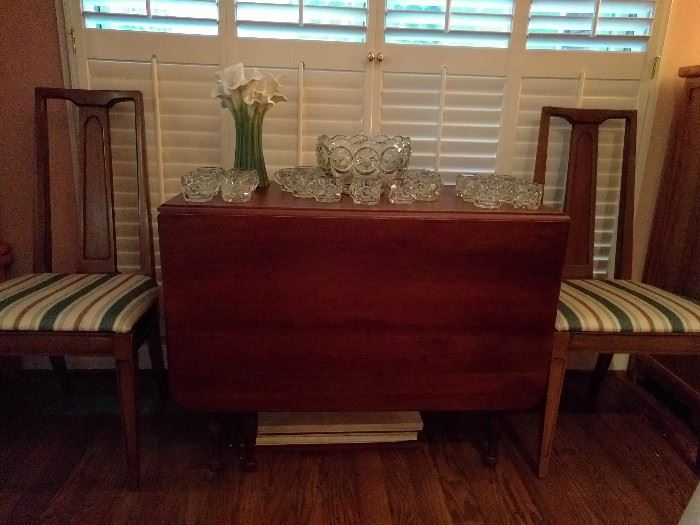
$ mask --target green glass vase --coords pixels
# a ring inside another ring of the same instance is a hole
[[[256,109],[251,112],[245,106],[238,110],[232,111],[234,119],[236,131],[235,132],[236,138],[234,162],[234,168],[249,169],[256,169],[259,179],[259,187],[265,188],[269,185],[263,152],[262,135],[263,122],[265,113]]]

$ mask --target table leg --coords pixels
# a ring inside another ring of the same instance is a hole
[[[499,413],[491,413],[488,418],[487,441],[487,448],[482,458],[483,463],[488,466],[494,467],[498,462],[499,447],[501,438],[503,433],[503,424],[502,415]]]
[[[258,412],[252,412],[250,413],[243,413],[239,415],[240,426],[239,458],[241,469],[246,472],[254,472],[257,467],[257,463],[255,454],[255,450],[258,427]]]
[[[209,469],[213,472],[218,472],[222,470],[223,466],[223,436],[222,427],[223,429],[222,416],[219,414],[210,414],[209,418],[208,427],[210,442],[210,454]]]

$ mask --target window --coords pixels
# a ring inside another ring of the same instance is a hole
[[[314,40],[348,42],[365,42],[367,31],[367,0],[236,0],[236,13],[237,35],[244,38],[260,38]]]
[[[386,43],[405,44],[508,48],[512,23],[513,0],[386,0],[385,29],[385,39]]]
[[[644,52],[651,30],[655,8],[655,0],[533,0],[531,6],[527,40],[527,49],[603,51],[632,52]]]
[[[218,31],[218,8],[216,0],[83,0],[82,8],[86,28],[93,29],[99,29],[206,35],[216,35]]]
[[[532,0],[527,31],[527,50],[556,50],[644,52],[651,33],[657,0]],[[508,48],[513,22],[514,0],[379,0],[385,4],[384,41],[389,44],[402,44],[494,48]],[[225,0],[234,6],[237,37],[292,40],[309,40],[363,43],[367,41],[368,0]],[[219,6],[217,0],[82,0],[82,11],[86,28],[114,30],[201,35],[218,35]]]

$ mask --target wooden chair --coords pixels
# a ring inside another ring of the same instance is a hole
[[[644,283],[631,281],[636,129],[636,111],[583,109],[544,107],[542,111],[534,178],[535,182],[544,183],[551,117],[563,118],[572,125],[567,176],[563,210],[572,217],[556,324],[548,404],[551,410],[558,410],[567,356],[576,353],[586,352],[599,354],[588,392],[594,398],[615,353],[642,354],[700,354],[700,304]],[[614,280],[593,280],[594,224],[595,216],[599,126],[610,119],[623,119],[625,124]],[[539,475],[544,476],[547,470],[556,418],[549,418],[543,431],[546,441],[540,452]]]
[[[0,283],[0,355],[49,355],[55,370],[61,373],[65,387],[65,356],[111,356],[115,358],[129,476],[133,487],[139,483],[139,461],[136,374],[138,365],[137,350],[147,339],[153,368],[159,371],[163,389],[163,360],[159,331],[158,287],[154,277],[154,263],[149,200],[142,95],[136,91],[96,91],[37,87],[35,91],[35,129],[36,171],[33,273]],[[78,274],[52,273],[51,196],[50,190],[48,100],[70,101],[77,110],[77,155],[79,163],[76,175],[79,245]],[[136,167],[134,175],[138,194],[138,228],[140,255],[139,275],[117,274],[113,179],[109,111],[116,103],[133,103]]]

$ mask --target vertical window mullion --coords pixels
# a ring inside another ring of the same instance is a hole
[[[597,36],[598,20],[601,4],[601,0],[595,0],[594,11],[593,10],[591,29],[591,37]]]
[[[446,0],[446,4],[445,21],[444,32],[448,34],[450,26],[451,10],[452,0]]]

